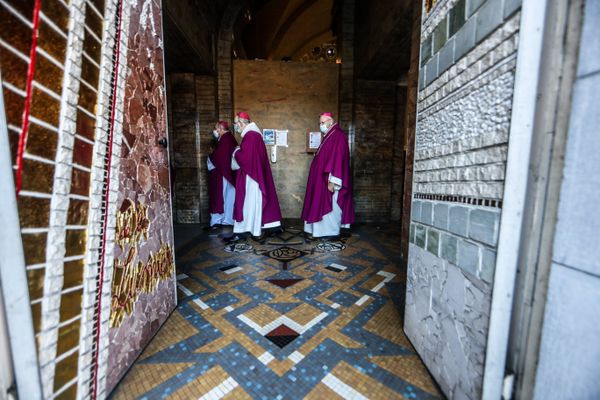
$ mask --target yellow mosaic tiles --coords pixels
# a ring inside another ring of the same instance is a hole
[[[249,253],[226,253],[219,238],[201,236],[177,250],[179,306],[117,389],[115,398],[221,399],[334,399],[338,398],[375,399],[441,399],[441,394],[403,332],[402,312],[404,273],[391,259],[397,259],[394,228],[381,231],[362,227],[356,235],[344,241],[345,249],[337,253],[312,252],[310,242],[300,249],[308,253],[290,263],[286,272],[279,261],[262,255],[264,246],[250,241],[256,250]],[[144,376],[156,364],[162,371],[168,363],[190,366],[173,375],[167,375],[158,385],[154,377],[144,386]]]
[[[161,384],[161,383],[193,365],[192,363],[174,363],[152,364],[142,364],[141,363],[133,366],[127,376],[123,379],[122,383],[115,391],[112,398],[116,400],[134,399],[139,397],[151,389]]]

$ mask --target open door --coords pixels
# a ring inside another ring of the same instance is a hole
[[[29,300],[30,299],[25,268],[25,259],[22,248],[17,202],[14,192],[14,183],[3,92],[0,89],[0,190],[3,200],[3,205],[0,209],[0,276],[0,398],[15,399],[18,387],[21,398],[41,398],[41,389],[32,316]],[[2,82],[2,75],[0,75],[0,86]],[[12,356],[18,353],[18,357]]]
[[[127,371],[176,306],[174,246],[171,203],[164,67],[164,54],[162,34],[162,8],[160,2],[146,0],[142,2],[125,1],[123,7],[129,7],[129,27],[122,27],[127,46],[126,57],[119,62],[128,70],[123,97],[123,144],[121,148],[118,182],[119,192],[117,199],[115,250],[109,335],[109,349],[106,386],[108,391],[112,390]]]
[[[545,5],[528,4],[522,11],[520,1],[460,1],[454,2],[425,1],[422,20],[417,122],[414,157],[414,172],[408,265],[405,330],[442,390],[451,399],[497,399],[501,396],[523,209],[530,149],[540,57]]]

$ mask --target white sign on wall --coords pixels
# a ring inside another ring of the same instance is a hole
[[[277,146],[281,146],[288,147],[288,130],[277,130],[275,131],[276,135],[276,144]]]

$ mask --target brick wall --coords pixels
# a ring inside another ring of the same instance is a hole
[[[175,196],[173,207],[176,223],[201,223],[200,208],[200,182],[198,156],[200,150],[198,140],[199,136],[198,113],[196,98],[196,84],[194,74],[169,74],[171,101],[171,119],[169,123],[172,134],[171,143],[173,150],[171,163],[175,170],[172,174]]]
[[[233,82],[232,37],[233,31],[222,31],[217,42],[217,88],[218,110],[219,120],[231,120],[233,117]]]
[[[217,120],[216,101],[216,79],[212,76],[200,76],[192,74],[170,74],[168,78],[169,82],[169,101],[171,160],[171,164],[174,168],[173,176],[174,194],[173,208],[175,222],[183,224],[192,223],[205,223],[209,222],[208,203],[208,180],[206,164],[212,137],[211,133]]]
[[[404,186],[405,160],[406,155],[404,149],[405,145],[406,123],[407,92],[407,86],[398,86],[396,92],[395,121],[395,125],[393,143],[393,153],[391,173],[391,203],[390,220],[396,222],[401,220],[402,213]]]
[[[341,34],[339,38],[342,64],[341,65],[339,88],[340,86],[339,105],[339,122],[341,127],[349,134],[351,146],[351,154],[353,153],[354,133],[354,110],[353,106],[354,90],[354,34],[355,6],[356,0],[345,0],[343,3],[341,29]]]
[[[404,173],[404,182],[402,208],[401,225],[401,256],[403,260],[408,260],[409,238],[409,233],[411,221],[411,209],[414,155],[416,124],[417,102],[417,95],[419,83],[419,53],[420,41],[422,8],[417,6],[413,8],[411,36],[410,68],[407,73],[407,90],[405,115],[405,122],[404,147],[405,154]]]
[[[172,152],[171,157],[171,163],[175,170],[172,174],[175,197],[173,205],[176,223],[201,223],[200,208],[200,185],[199,168],[197,155],[199,151],[197,139],[199,133],[195,78],[194,74],[170,74],[169,78],[170,84],[170,96],[171,118],[170,122]]]
[[[388,221],[390,217],[392,172],[394,149],[394,137],[396,129],[396,82],[357,80],[355,90],[355,133],[353,162],[354,184],[354,195],[356,219],[361,222],[381,222]]]
[[[199,145],[199,150],[197,154],[199,169],[200,209],[200,222],[208,224],[210,220],[209,213],[208,184],[207,158],[211,150],[212,131],[217,120],[216,87],[216,80],[214,76],[196,76],[195,84],[196,88],[196,105],[198,117],[199,135],[197,142]],[[232,120],[226,119],[231,124]]]

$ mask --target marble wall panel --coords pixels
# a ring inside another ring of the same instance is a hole
[[[161,4],[159,0],[146,0],[139,2],[132,2],[127,55],[128,74],[126,81],[123,130],[128,143],[122,147],[119,180],[119,205],[123,213],[131,204],[147,206],[147,235],[143,235],[135,240],[118,242],[115,255],[115,279],[123,275],[119,267],[133,268],[138,264],[148,265],[162,252],[172,252],[173,242],[168,155],[167,149],[158,143],[160,138],[167,137],[165,87],[163,62]],[[138,297],[129,314],[120,321],[114,321],[109,333],[110,347],[108,362],[107,389],[112,389],[176,305],[175,293],[174,266],[171,255],[170,273],[156,277],[151,288],[138,292]],[[131,247],[135,249],[133,257],[129,260]],[[113,282],[113,287],[118,286],[119,282]],[[119,310],[113,308],[111,315]]]
[[[478,399],[481,393],[491,295],[491,286],[468,274],[456,266],[410,243],[405,318],[405,331],[442,390],[449,398],[466,399]]]

